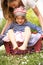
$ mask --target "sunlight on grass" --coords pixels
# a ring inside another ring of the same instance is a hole
[[[5,48],[3,44],[0,48],[0,51],[5,50]]]

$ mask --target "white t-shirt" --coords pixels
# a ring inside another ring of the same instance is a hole
[[[38,0],[37,2],[37,6],[43,18],[43,0]]]
[[[26,9],[32,8],[33,10],[35,8],[36,4],[34,0],[22,0],[23,3]]]

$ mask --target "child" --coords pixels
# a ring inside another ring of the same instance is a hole
[[[3,40],[9,42],[10,40],[13,46],[13,49],[16,49],[17,48],[21,50],[25,50],[27,48],[28,44],[29,43],[31,43],[35,42],[36,43],[39,39],[41,36],[40,32],[41,34],[42,32],[41,28],[34,25],[35,24],[31,24],[31,23],[26,21],[26,17],[24,16],[26,16],[26,12],[25,8],[23,8],[22,6],[13,10],[15,11],[13,13],[15,17],[15,22],[12,23],[8,31],[7,32],[6,36],[3,38]],[[32,34],[31,36],[31,32],[30,28],[32,28],[38,31],[39,33],[35,34],[37,35]],[[23,42],[23,45],[19,47],[18,47],[17,43],[18,41],[21,42]],[[28,45],[32,46],[30,44]],[[30,40],[31,41],[29,41],[29,40]],[[33,41],[34,42],[32,42],[32,41]],[[33,43],[33,45],[34,45],[34,44]]]

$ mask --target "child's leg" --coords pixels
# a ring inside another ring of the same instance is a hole
[[[24,41],[23,45],[18,48],[21,50],[25,50],[27,47],[31,34],[30,28],[29,27],[25,27],[24,34],[23,32],[24,37]]]
[[[14,49],[18,47],[16,41],[14,33],[12,29],[11,28],[8,32],[8,35],[11,42],[13,46],[13,50]]]

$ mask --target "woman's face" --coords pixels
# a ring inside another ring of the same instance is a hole
[[[20,2],[20,0],[14,0],[10,2],[8,2],[8,6],[14,8],[18,7]]]

